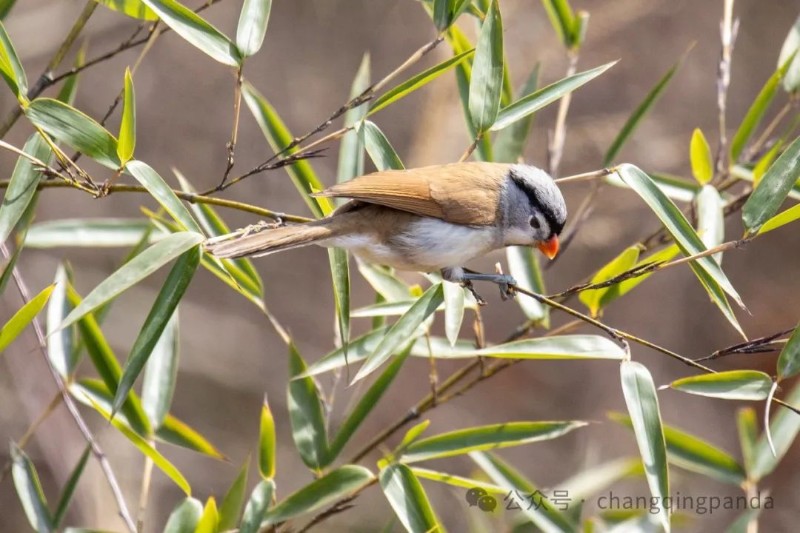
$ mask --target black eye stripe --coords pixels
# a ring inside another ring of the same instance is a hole
[[[541,212],[547,223],[553,235],[559,235],[564,226],[556,220],[554,213],[550,210],[545,208],[545,205],[541,202],[536,194],[536,191],[522,178],[512,171],[510,174],[511,179],[516,186],[527,196],[530,203],[537,208],[538,211]]]

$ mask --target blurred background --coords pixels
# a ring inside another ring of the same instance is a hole
[[[631,111],[692,43],[696,44],[665,94],[617,160],[689,178],[688,149],[692,129],[701,127],[715,150],[717,139],[716,83],[722,1],[661,0],[574,0],[573,7],[590,11],[591,19],[578,70],[621,59],[614,68],[573,95],[561,176],[593,170]],[[196,497],[222,496],[257,441],[259,412],[265,392],[275,415],[278,435],[278,496],[283,497],[312,479],[294,450],[286,409],[287,349],[261,313],[203,270],[181,305],[181,360],[173,413],[200,431],[231,460],[227,464],[167,445],[161,450],[188,474]],[[350,84],[364,54],[369,52],[374,80],[389,72],[435,35],[429,17],[415,0],[307,0],[274,2],[264,48],[246,64],[245,77],[271,101],[295,135],[310,130],[348,99]],[[486,381],[467,394],[428,413],[431,434],[469,426],[517,420],[589,420],[598,422],[557,440],[510,449],[501,453],[541,487],[550,487],[585,468],[613,458],[638,454],[632,434],[605,418],[608,410],[624,410],[617,364],[602,362],[525,362]],[[232,117],[234,75],[171,33],[160,38],[136,74],[138,125],[137,155],[171,181],[176,167],[201,190],[217,184],[223,174]],[[693,358],[741,341],[687,267],[660,272],[605,312],[604,321]],[[751,310],[737,315],[751,338],[794,327],[800,314],[799,233],[789,225],[741,250],[725,254],[725,270]],[[309,248],[254,261],[266,284],[266,304],[295,339],[302,355],[312,362],[334,348],[334,306],[325,251]],[[374,117],[408,167],[455,161],[470,144],[453,74],[448,74]],[[626,247],[656,230],[659,222],[633,193],[608,186],[572,245],[545,277],[549,292],[563,290],[591,274]],[[737,0],[734,13],[741,21],[733,58],[728,117],[731,135],[763,83],[774,72],[781,44],[799,12],[797,2]],[[51,400],[55,389],[30,329],[3,355],[0,365],[0,443],[18,439]],[[563,77],[568,63],[539,0],[502,0],[506,50],[515,87],[519,87],[539,60],[545,84]],[[4,21],[31,80],[38,76],[83,7],[79,0],[24,0]],[[739,456],[734,414],[738,404],[665,391],[659,395],[664,420]],[[63,405],[41,426],[27,448],[40,473],[46,495],[54,501],[85,445]],[[52,281],[58,261],[66,258],[75,268],[77,289],[84,295],[114,269],[124,250],[57,250],[24,252],[19,267],[35,293]],[[40,198],[36,221],[69,217],[140,216],[139,206],[155,207],[144,195],[116,194],[96,201],[80,191],[46,190]],[[362,444],[398,418],[429,391],[427,361],[410,361],[355,438]],[[162,271],[119,299],[103,327],[119,357],[126,355],[166,273]],[[65,524],[123,530],[106,482],[95,462],[91,460]],[[121,87],[124,70],[140,53],[134,48],[83,73],[75,106],[97,119],[103,115]],[[223,196],[294,214],[310,215],[283,170],[258,175],[226,191]],[[791,531],[800,501],[796,469],[800,451],[795,445],[777,471],[762,484],[775,496],[775,508],[761,514],[762,531]],[[83,411],[109,457],[131,508],[136,508],[143,461],[141,455],[93,412]],[[326,522],[323,530],[375,531],[386,524],[392,512],[379,490],[369,489],[354,502],[357,507]],[[87,25],[88,58],[115,48],[138,23],[100,7]],[[483,287],[487,340],[499,343],[524,319],[516,302],[502,302],[491,287]],[[438,513],[453,531],[467,531],[469,510],[461,491],[428,482],[424,483]],[[234,173],[252,168],[272,154],[244,105]],[[158,531],[182,493],[156,470],[146,530]],[[527,162],[545,166],[548,132],[554,124],[556,105],[537,114],[525,154]],[[691,369],[636,345],[632,357],[648,366],[658,385],[692,373]],[[738,489],[672,468],[674,490],[693,495],[738,495]],[[0,484],[0,532],[28,528],[9,475]],[[223,0],[203,13],[226,34],[234,34],[241,1]],[[773,374],[775,354],[730,356],[712,365],[718,369],[753,368]],[[686,530],[720,530],[739,513],[722,512],[693,517]],[[312,165],[328,185],[336,179],[336,146]],[[353,269],[353,306],[372,303],[372,290]],[[435,464],[438,469],[469,476],[475,466],[467,457]],[[0,321],[5,322],[21,304],[11,285],[0,302]],[[564,185],[569,208],[576,210],[590,185]],[[4,139],[20,147],[32,130],[22,119]],[[254,216],[219,210],[233,228],[256,222]],[[445,43],[424,59],[419,71],[451,55]],[[0,152],[1,180],[10,177],[16,157]],[[334,426],[353,391],[338,389]],[[0,105],[3,115],[17,104],[9,90],[1,90]],[[621,493],[648,494],[643,480],[620,487]],[[729,239],[743,233],[736,215],[726,224]],[[487,271],[505,255],[497,254],[471,266]],[[353,319],[356,334],[367,330],[370,319]],[[473,20],[464,16],[459,24],[474,37]],[[439,364],[440,375],[448,375],[458,364]],[[425,284],[419,275],[408,275],[409,281]],[[469,319],[461,335],[471,338]],[[373,468],[377,453],[362,464]],[[108,125],[115,131],[117,114]]]

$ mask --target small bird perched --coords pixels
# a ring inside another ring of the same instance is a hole
[[[498,283],[504,296],[515,281],[508,275],[478,273],[462,268],[464,263],[493,250],[509,246],[535,246],[551,260],[559,251],[558,237],[564,226],[567,214],[564,198],[550,175],[530,165],[468,162],[424,167],[415,169],[374,172],[331,187],[314,196],[351,198],[326,218],[307,223],[219,237],[206,242],[206,249],[219,258],[256,257],[313,244],[347,249],[363,260],[404,270],[427,272],[440,270],[445,281],[460,283],[474,292],[471,282],[477,280]]]

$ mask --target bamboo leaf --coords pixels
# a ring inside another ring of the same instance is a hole
[[[152,21],[158,20],[158,16],[146,6],[143,0],[94,0],[103,5],[104,5],[110,9],[121,13],[132,18],[143,20]]]
[[[288,387],[288,405],[293,439],[303,462],[311,469],[318,470],[327,464],[328,450],[326,426],[319,391],[312,377],[305,377],[291,380]],[[304,373],[307,368],[305,363],[293,343],[289,343],[289,369],[290,377],[295,378]]]
[[[649,176],[655,185],[668,197],[676,201],[689,202],[694,201],[701,188],[696,182],[661,173],[650,173]],[[615,173],[606,177],[606,182],[618,187],[631,188]]]
[[[777,366],[777,375],[779,381],[795,376],[800,370],[800,326],[797,326],[782,350],[779,356]]]
[[[469,88],[469,110],[472,123],[479,135],[491,129],[498,117],[502,87],[504,58],[503,43],[503,29],[498,0],[492,0],[481,28],[475,52]]]
[[[195,529],[195,533],[215,533],[218,531],[219,519],[219,515],[215,499],[212,495],[208,499],[204,508],[203,513]]]
[[[341,345],[346,348],[349,343],[350,337],[350,318],[351,320],[349,256],[347,250],[340,248],[331,248],[328,251],[334,297],[335,311]]]
[[[173,30],[185,40],[218,62],[235,67],[241,65],[242,57],[235,45],[221,32],[187,7],[174,0],[142,0],[151,10],[157,14],[161,21]]]
[[[491,131],[498,131],[533,113],[568,94],[601,74],[613,66],[617,62],[612,62],[565,78],[532,93],[522,97],[508,106],[500,110],[497,119],[491,127]]]
[[[627,248],[599,270],[592,278],[590,284],[598,284],[609,280],[633,268],[639,259],[640,249],[639,245],[635,245]],[[616,284],[611,286],[598,289],[586,290],[579,293],[579,299],[589,310],[591,315],[595,317],[599,315],[602,308],[609,304],[612,301],[619,297],[620,284]]]
[[[465,454],[474,451],[478,451],[508,447],[557,438],[587,424],[581,421],[550,421],[546,422],[510,422],[477,427],[454,431],[418,440],[407,446],[401,457],[402,462],[406,463]]]
[[[0,0],[0,20],[4,20],[8,14],[15,4],[17,0]]]
[[[800,204],[798,204],[774,216],[765,222],[758,231],[759,235],[773,230],[795,221],[795,220],[800,219]]]
[[[440,282],[429,288],[417,301],[389,330],[374,352],[370,355],[359,370],[353,382],[359,381],[375,370],[403,345],[408,342],[410,336],[443,302],[443,290]]]
[[[765,431],[761,434],[756,443],[753,454],[754,458],[750,475],[753,481],[757,482],[770,473],[776,468],[788,451],[800,431],[800,417],[795,412],[780,406],[769,424],[775,451],[775,455],[768,442]],[[795,406],[800,405],[800,386],[795,385],[783,400],[790,405]]]
[[[74,105],[74,101],[77,94],[79,76],[79,72],[68,76],[64,81],[57,95],[56,99],[71,106]],[[85,58],[88,40],[87,42],[86,40],[77,53],[74,62],[74,68],[83,68],[85,64]]]
[[[244,58],[252,55],[259,51],[263,43],[267,28],[272,4],[272,0],[245,0],[242,7],[238,24],[236,38],[236,42],[240,55]]]
[[[144,186],[148,191],[181,227],[185,230],[202,234],[202,230],[187,209],[160,175],[151,167],[142,161],[133,160],[127,163],[126,168],[142,186]]]
[[[522,156],[525,144],[529,135],[533,121],[534,114],[530,114],[524,118],[516,121],[509,127],[501,130],[496,137],[494,141],[494,153],[495,161],[500,162],[517,163]],[[537,92],[541,63],[537,63],[531,72],[520,94],[525,95]],[[524,301],[532,301],[527,298],[525,299],[519,299],[520,305]],[[519,282],[519,277],[515,277]],[[533,303],[539,305],[537,301]],[[523,249],[518,247],[515,249]]]
[[[273,480],[261,480],[254,488],[246,505],[239,529],[239,533],[257,533],[261,528],[261,524],[272,501],[275,490],[275,485]]]
[[[177,377],[179,354],[179,314],[176,308],[165,327],[153,349],[145,365],[142,387],[142,404],[151,426],[157,429],[162,426],[171,406]]]
[[[574,33],[575,23],[575,15],[567,0],[542,0],[542,2],[552,26],[556,31],[565,48],[571,49],[576,43],[576,37]]]
[[[748,474],[748,479],[753,469],[754,459],[754,452],[758,436],[757,417],[755,409],[751,407],[745,407],[737,410],[737,427],[741,451],[745,470]]]
[[[794,185],[800,178],[800,138],[797,138],[778,158],[767,171],[760,182],[743,207],[742,214],[744,225],[750,233],[758,231],[763,224],[775,215]]]
[[[465,302],[465,289],[458,284],[450,283],[443,283],[443,293],[445,309],[445,335],[453,347],[458,339],[464,316]]]
[[[22,332],[34,319],[45,306],[54,288],[53,284],[44,289],[19,309],[0,329],[0,353],[4,352],[7,348]]]
[[[674,389],[693,394],[718,398],[734,400],[747,400],[756,401],[765,399],[772,385],[772,379],[765,373],[752,370],[736,370],[708,374],[703,374],[680,379],[672,382],[669,386]]]
[[[717,189],[710,185],[705,185],[701,190],[697,197],[698,234],[705,247],[709,249],[713,248],[723,243],[725,239],[725,234],[724,211],[725,203]],[[722,259],[722,251],[711,256],[720,266]]]
[[[168,414],[156,431],[155,436],[161,441],[176,445],[202,454],[218,460],[225,460],[225,456],[212,444],[202,435],[188,425],[172,415]]]
[[[778,62],[779,67],[786,64],[788,68],[783,79],[783,86],[786,91],[792,93],[796,92],[800,86],[800,52],[800,19],[800,15],[790,30],[784,42],[779,55]]]
[[[0,73],[14,93],[21,104],[27,102],[28,85],[24,69],[3,23],[0,21]]]
[[[249,455],[240,469],[239,473],[229,488],[224,498],[219,510],[219,520],[218,531],[226,531],[235,529],[240,519],[245,501],[245,496],[250,458]]]
[[[472,0],[434,0],[432,14],[437,30],[441,31],[452,25],[462,13],[472,5]]]
[[[17,494],[21,502],[29,523],[33,529],[40,533],[46,533],[54,530],[52,519],[35,466],[26,454],[12,441],[10,447],[12,475]]]
[[[699,128],[695,128],[692,135],[690,145],[690,160],[693,174],[695,178],[701,185],[705,185],[709,183],[713,177],[714,171],[714,166],[710,147],[703,133]]]
[[[405,168],[402,162],[384,134],[373,122],[366,120],[358,128],[358,133],[362,139],[367,152],[377,169],[381,171],[388,170],[401,170]]]
[[[132,77],[130,69],[126,69],[123,94],[123,107],[117,147],[117,155],[120,160],[122,167],[133,157],[136,141],[136,119],[135,96]]]
[[[381,470],[380,475],[380,483],[384,493],[399,520],[409,533],[441,533],[445,531],[444,526],[440,523],[433,510],[422,486],[409,467],[401,464],[392,464]]]
[[[70,475],[62,490],[52,521],[54,529],[59,528],[65,514],[68,509],[78,483],[82,475],[91,453],[91,445],[87,444],[84,451]]]
[[[0,242],[5,242],[35,197],[41,174],[28,159],[20,156],[17,161],[0,206]],[[45,163],[49,159],[50,149],[44,140],[39,134],[35,132],[27,141],[23,148],[24,152]]]
[[[170,515],[164,528],[164,533],[194,533],[203,513],[203,506],[201,502],[195,498],[187,497],[178,504]]]
[[[137,245],[149,230],[150,225],[146,220],[121,218],[99,218],[81,219],[61,219],[37,223],[32,225],[25,238],[25,245],[30,248],[44,249],[60,247],[82,247],[93,248],[116,247],[129,247]]]
[[[74,372],[79,355],[73,350],[75,333],[73,328],[58,330],[58,327],[69,312],[71,307],[67,297],[67,290],[69,282],[66,270],[63,263],[59,263],[53,284],[54,288],[48,302],[46,328],[47,338],[47,353],[52,365],[63,379],[68,381]]]
[[[364,144],[359,132],[355,128],[365,117],[368,109],[366,105],[361,105],[348,110],[344,115],[344,126],[353,126],[353,130],[346,132],[340,143],[337,176],[337,182],[341,183],[364,174]],[[365,53],[351,86],[350,99],[356,98],[364,92],[370,85],[370,53]]]
[[[514,341],[478,350],[459,350],[450,355],[444,354],[436,354],[442,358],[458,358],[479,356],[486,357],[521,359],[607,359],[622,360],[625,356],[625,351],[610,339],[596,335],[559,335],[561,336],[543,337]]]
[[[658,512],[656,513],[665,531],[670,532],[670,509],[665,503],[664,498],[670,496],[665,438],[660,415],[656,390],[649,372],[642,364],[625,360],[621,365],[621,378],[623,392],[642,460],[645,467],[645,474],[651,494],[657,503]]]
[[[538,294],[546,294],[546,291],[538,257],[530,247],[512,246],[506,248],[506,256],[510,275],[515,279],[520,287]],[[532,298],[516,298],[517,302],[527,318],[541,323],[545,328],[549,328],[549,308]]]
[[[263,479],[272,479],[275,475],[275,470],[277,447],[276,441],[275,424],[273,416],[265,395],[261,411],[259,439],[259,471]]]

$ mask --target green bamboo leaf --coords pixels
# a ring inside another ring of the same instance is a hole
[[[14,243],[12,254],[0,264],[0,294],[1,296],[10,280],[13,276],[18,261],[24,248],[25,240],[31,224],[36,214],[36,210],[38,202],[38,193],[34,193],[33,197],[12,229],[9,240],[9,244]],[[0,210],[2,210],[2,205],[0,205]]]
[[[624,457],[603,463],[599,465],[584,469],[573,476],[557,484],[552,488],[552,492],[559,490],[567,491],[572,501],[579,501],[597,495],[623,479],[642,476],[644,472],[640,457]]]
[[[409,445],[417,441],[430,425],[430,420],[424,420],[409,429],[406,433],[393,454],[397,456],[401,455]]]
[[[744,225],[750,233],[758,231],[763,224],[775,215],[791,190],[800,177],[800,138],[797,138],[778,158],[767,171],[762,179],[743,207],[742,214]]]
[[[94,0],[100,4],[104,5],[110,9],[121,13],[132,18],[143,20],[152,21],[158,20],[158,16],[144,4],[143,0]]]
[[[638,262],[641,249],[638,245],[633,245],[625,249],[617,256],[601,268],[591,279],[589,283],[596,284],[604,282],[629,270]],[[612,301],[619,297],[620,284],[616,284],[611,286],[598,289],[586,290],[579,293],[579,299],[589,310],[591,315],[595,317],[599,315],[601,310]]]
[[[465,454],[474,451],[478,451],[508,447],[557,438],[587,424],[581,421],[549,421],[545,422],[509,422],[483,426],[454,431],[418,440],[408,445],[401,457],[402,462],[406,463]]]
[[[778,62],[779,67],[786,64],[789,66],[783,79],[783,86],[786,91],[792,93],[796,92],[800,86],[800,52],[800,19],[800,15],[790,30],[784,42],[779,55]]]
[[[753,452],[754,460],[749,474],[754,482],[758,482],[776,468],[794,441],[800,431],[800,417],[794,412],[781,406],[769,424],[775,451],[774,455],[766,437],[766,433],[762,433],[757,442]],[[800,385],[795,385],[783,400],[790,405],[795,406],[800,405]]]
[[[542,0],[543,5],[550,21],[565,48],[571,49],[576,43],[576,36],[573,31],[576,26],[576,19],[573,11],[567,0]]]
[[[503,48],[503,29],[498,0],[492,0],[491,4],[482,25],[475,52],[469,88],[469,108],[471,120],[478,134],[482,134],[492,128],[498,118],[503,80],[504,53]]]
[[[19,309],[0,329],[0,353],[3,353],[6,349],[22,332],[34,319],[46,304],[54,288],[53,284],[44,289]]]
[[[351,340],[347,347],[347,356],[345,359],[345,352],[344,348],[339,348],[324,356],[309,366],[305,372],[299,374],[296,378],[301,378],[313,376],[339,368],[344,367],[347,362],[354,363],[366,359],[375,349],[388,331],[388,327],[379,327],[355,339]]]
[[[12,440],[10,447],[12,475],[17,494],[21,502],[29,523],[33,529],[40,533],[46,533],[54,530],[52,519],[35,466],[26,454]]]
[[[319,391],[314,380],[310,377],[290,380],[287,393],[287,403],[289,411],[293,439],[303,462],[311,469],[318,470],[327,464],[328,450],[326,426]],[[291,378],[296,378],[307,370],[306,364],[294,344],[289,343],[289,373]]]
[[[353,382],[359,381],[375,370],[403,345],[408,342],[411,335],[443,302],[443,290],[440,282],[429,288],[417,301],[389,330],[374,352],[370,355],[359,370]]]
[[[199,247],[195,246],[182,254],[177,260],[167,277],[132,347],[123,369],[115,395],[113,406],[112,415],[119,409],[158,343],[195,273],[199,264],[201,253]]]
[[[753,169],[742,165],[736,164],[730,167],[730,171],[732,176],[738,179],[752,183],[754,188],[757,187],[767,170],[777,158],[783,146],[785,139],[781,138],[773,146],[759,161]],[[800,180],[792,186],[788,194],[789,198],[800,201]],[[767,168],[759,169],[762,165],[762,163],[766,164]]]
[[[135,432],[126,424],[116,418],[112,418],[111,414],[99,404],[90,399],[93,407],[99,413],[127,438],[140,452],[151,459],[154,465],[158,468],[178,486],[187,496],[191,496],[191,488],[188,482],[181,472],[169,461],[149,443]]]
[[[253,87],[248,82],[242,86],[242,93],[245,102],[250,110],[268,142],[274,151],[278,152],[291,143],[294,138],[272,105]],[[320,217],[333,211],[333,205],[328,198],[321,197],[313,198],[309,196],[312,192],[322,191],[324,187],[315,174],[308,160],[302,160],[285,167],[293,182],[304,200],[315,216]],[[295,152],[296,148],[287,152],[287,156]]]
[[[74,399],[86,406],[91,407],[95,404],[102,406],[106,411],[110,411],[111,406],[111,402],[113,398],[109,388],[102,379],[90,378],[79,378],[67,383],[68,390]],[[116,417],[128,427],[133,429],[133,424],[142,425],[136,418],[137,414],[134,410],[124,409]],[[138,427],[134,430],[141,435],[150,435],[149,427]],[[137,421],[131,422],[132,419]],[[131,417],[127,416],[131,413]]]
[[[449,342],[454,346],[458,339],[464,316],[465,302],[465,289],[458,284],[450,283],[443,283],[443,291],[445,310],[445,333]]]
[[[203,506],[201,502],[195,498],[187,497],[179,503],[171,513],[164,528],[164,533],[194,533],[203,513]]]
[[[77,95],[79,76],[79,72],[66,77],[57,95],[56,99],[68,105],[73,106],[76,95]],[[87,45],[88,41],[85,41],[78,51],[74,61],[74,67],[82,69],[85,64],[85,60]]]
[[[625,351],[610,339],[596,335],[562,335],[550,337],[543,337],[514,341],[478,350],[458,350],[451,354],[436,354],[440,358],[458,358],[480,356],[486,357],[520,359],[607,359],[622,360],[625,356]]]
[[[172,444],[203,454],[215,459],[225,460],[225,456],[212,444],[203,436],[197,431],[172,415],[168,414],[154,433],[158,440]]]
[[[369,110],[368,116],[372,115],[407,96],[413,92],[434,80],[455,66],[464,61],[474,53],[474,50],[467,50],[448,59],[430,68],[398,85],[386,92],[376,99]]]
[[[87,444],[84,451],[70,475],[62,490],[60,498],[53,516],[52,523],[55,530],[59,528],[65,514],[68,509],[78,483],[82,475],[91,453],[91,445]]]
[[[353,493],[374,480],[374,475],[366,468],[354,465],[346,465],[336,469],[306,485],[298,491],[291,494],[268,511],[261,524],[262,528],[275,524],[300,515],[310,513],[321,508],[325,508],[331,504]]]
[[[484,452],[476,451],[469,454],[471,458],[488,476],[492,482],[504,488],[506,492],[522,511],[525,515],[538,529],[548,533],[561,532],[565,533],[578,531],[579,527],[569,516],[559,510],[546,498],[540,498],[536,503],[540,505],[531,505],[531,499],[526,500],[521,496],[536,494],[538,489],[527,479],[511,466],[495,455]]]
[[[713,177],[714,171],[714,165],[710,147],[703,133],[699,128],[695,128],[692,135],[690,145],[690,159],[693,176],[701,185],[705,185],[709,183]]]
[[[398,518],[407,531],[411,533],[444,533],[444,527],[439,521],[422,486],[409,467],[401,464],[391,464],[382,469],[380,473],[380,482],[383,492]]]
[[[142,387],[142,404],[151,426],[157,429],[163,424],[171,405],[177,377],[179,354],[179,314],[177,308],[172,314],[157,342],[153,348],[150,356],[145,365]]]
[[[117,155],[120,160],[122,167],[133,157],[136,141],[136,118],[135,95],[132,77],[129,67],[125,74],[123,96],[123,107],[117,147]]]
[[[98,285],[66,318],[60,328],[65,328],[76,322],[82,317],[114,298],[157,270],[165,264],[200,244],[204,239],[201,234],[189,232],[182,232],[173,234],[154,244],[128,262]]]
[[[53,283],[53,291],[48,302],[46,326],[47,340],[47,353],[52,365],[63,379],[69,380],[74,372],[79,355],[73,350],[75,332],[73,328],[59,330],[58,327],[71,309],[67,296],[67,290],[69,282],[66,270],[63,263],[59,263]]]
[[[219,513],[216,504],[216,499],[212,496],[207,499],[203,512],[194,532],[197,533],[215,533],[218,531],[219,519]]]
[[[25,114],[32,123],[57,140],[82,153],[109,168],[118,169],[122,166],[117,154],[118,140],[97,121],[75,108],[57,100],[49,98],[36,98],[25,109]]]
[[[367,105],[361,105],[348,110],[344,117],[344,126],[354,126],[354,130],[347,131],[340,143],[337,177],[338,184],[364,174],[364,150],[363,139],[355,128],[364,118],[368,110]],[[350,99],[356,98],[363,93],[370,85],[370,53],[365,53],[351,86]]]
[[[0,73],[21,104],[27,102],[28,85],[24,69],[3,23],[0,21]]]
[[[777,364],[777,376],[779,381],[795,376],[800,370],[800,326],[797,326],[780,353]]]
[[[758,436],[757,414],[754,408],[750,407],[747,407],[737,410],[737,427],[744,468],[748,474],[748,478],[751,478],[750,473],[752,472],[755,457],[754,452]]]
[[[399,355],[392,361],[371,386],[360,398],[339,428],[330,446],[328,458],[328,463],[333,462],[349,442],[354,433],[378,403],[398,374],[400,369],[410,353],[410,348]]]
[[[702,474],[722,482],[740,486],[746,479],[744,468],[728,453],[697,437],[674,427],[664,425],[663,428],[667,452],[670,463],[690,471]],[[632,428],[631,418],[621,413],[609,413],[609,418],[616,422],[626,426]]]
[[[531,114],[559,99],[598,76],[614,65],[616,61],[562,79],[541,89],[520,98],[508,106],[500,110],[496,120],[489,131],[498,131]]]
[[[520,287],[538,294],[546,294],[543,278],[538,257],[530,247],[514,246],[506,248],[506,255],[510,275],[515,279]],[[544,327],[549,328],[549,308],[532,298],[516,298],[517,301],[527,318],[541,323]]]
[[[509,492],[504,488],[488,482],[424,468],[411,466],[410,469],[415,477],[435,481],[459,488],[464,489],[480,488],[491,494],[506,496]],[[473,502],[469,502],[471,507]]]
[[[32,225],[25,238],[25,246],[30,248],[43,249],[62,247],[82,247],[93,248],[116,247],[128,247],[135,246],[149,230],[150,225],[146,220],[119,218],[94,218],[90,219],[61,219],[37,223]]]
[[[654,183],[644,172],[632,165],[624,164],[619,167],[620,176],[648,205],[658,217],[686,255],[693,255],[707,250],[687,220],[675,205]],[[711,280],[743,307],[741,299],[717,263],[710,257],[706,256],[691,262],[692,269],[703,283],[704,278],[700,273],[706,273],[705,280]]]
[[[725,203],[717,189],[710,185],[705,185],[701,190],[697,198],[698,233],[701,240],[707,249],[713,248],[723,243],[725,239],[724,209]],[[711,256],[720,266],[722,259],[722,251]]]
[[[376,124],[367,120],[361,123],[357,128],[358,133],[364,144],[366,150],[377,169],[381,171],[388,170],[401,170],[405,168],[402,162],[394,149],[386,137]]]
[[[701,188],[698,183],[674,176],[661,173],[650,173],[649,176],[655,185],[668,197],[675,201],[688,202],[694,201]],[[631,188],[615,173],[606,177],[605,181],[610,184],[618,187]]]
[[[254,488],[248,501],[245,507],[244,513],[239,528],[239,533],[257,533],[260,531],[262,522],[272,501],[275,490],[275,485],[273,480],[261,480]]]
[[[603,166],[609,166],[615,161],[621,149],[630,138],[647,113],[653,108],[671,81],[677,71],[680,67],[683,61],[682,56],[659,80],[656,84],[647,94],[643,100],[635,109],[626,121],[620,131],[612,142],[605,154],[603,160]]]
[[[235,529],[240,519],[245,501],[245,493],[247,485],[247,481],[250,458],[249,455],[238,472],[239,473],[229,488],[224,498],[219,510],[219,521],[218,530],[222,532]]]
[[[267,28],[272,4],[272,0],[245,0],[241,10],[237,29],[236,42],[239,52],[242,57],[248,57],[258,52],[263,43]]]
[[[665,531],[670,532],[670,509],[665,503],[664,498],[670,495],[668,470],[665,438],[660,415],[657,394],[649,371],[641,364],[625,360],[621,365],[621,379],[623,392],[642,460],[645,467],[645,474],[651,494],[657,503],[658,512],[656,513]]]
[[[276,454],[277,449],[274,419],[265,396],[261,412],[260,422],[259,445],[259,471],[263,479],[272,479],[275,475]]]
[[[790,223],[800,218],[800,203],[774,216],[765,222],[758,231],[759,235],[773,230]]]
[[[241,64],[242,58],[240,53],[230,39],[190,9],[174,0],[142,0],[151,10],[157,14],[161,21],[173,30],[185,40],[218,62],[235,67]]]
[[[522,156],[525,144],[529,135],[533,121],[534,114],[530,114],[522,119],[515,121],[510,127],[502,129],[497,135],[494,141],[494,153],[495,161],[500,162],[517,163]],[[539,76],[541,64],[537,62],[527,79],[520,93],[523,95],[534,93],[538,87]],[[521,305],[523,301],[532,301],[528,298],[523,299],[519,299]]]
[[[452,25],[462,13],[472,5],[472,0],[434,0],[432,14],[437,30],[442,31]]]
[[[745,115],[731,142],[730,156],[732,161],[738,160],[748,142],[760,124],[776,94],[778,86],[789,68],[790,62],[785,60],[779,67],[770,77],[762,88]]]
[[[347,250],[340,248],[330,248],[328,251],[334,297],[335,311],[341,345],[347,348],[350,338],[350,317],[351,319],[349,256]]]
[[[4,20],[8,14],[15,4],[17,0],[0,0],[0,20]]]
[[[185,230],[202,234],[202,230],[187,209],[160,175],[151,167],[142,161],[134,160],[127,163],[126,168],[142,186],[144,186],[148,191],[170,215],[173,219],[179,223]]]
[[[764,400],[767,396],[772,385],[772,378],[763,372],[751,370],[735,370],[687,377],[672,382],[669,386],[674,389],[693,394],[731,400],[749,400],[753,401]]]
[[[20,156],[17,161],[0,206],[0,242],[5,242],[35,197],[41,174],[28,159]],[[50,148],[39,134],[35,133],[29,138],[24,146],[23,151],[37,159],[46,163],[49,158]]]
[[[391,269],[377,265],[357,260],[358,268],[359,272],[375,291],[379,295],[388,301],[406,300],[410,294],[408,285],[397,277]]]

